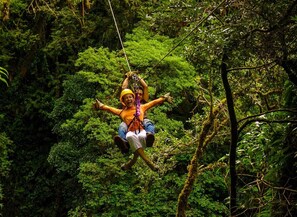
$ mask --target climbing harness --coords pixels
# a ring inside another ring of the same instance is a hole
[[[129,129],[129,126],[133,123],[134,123],[135,120],[137,120],[140,122],[139,129],[139,133],[140,131],[140,125],[144,126],[143,125],[143,122],[139,119],[140,113],[140,101],[139,96],[137,91],[139,88],[139,81],[140,81],[139,77],[135,74],[132,75],[133,87],[135,95],[136,109],[133,120],[131,122],[128,127]]]
[[[144,128],[143,120],[142,122],[139,118],[140,117],[137,117],[134,113],[134,118],[132,120],[128,125],[127,128],[129,129],[132,124],[135,124],[135,121],[138,121],[139,122],[138,129],[138,133],[136,131],[135,129],[135,134],[136,134],[140,133],[140,129],[141,131],[140,126],[142,126]]]
[[[140,80],[138,76],[135,74],[133,74],[132,77],[133,84],[133,88],[135,93],[136,109],[136,112],[134,116],[138,118],[140,115],[140,101],[137,90],[139,89],[139,84]]]

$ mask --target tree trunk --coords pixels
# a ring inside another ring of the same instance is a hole
[[[230,210],[231,216],[235,216],[236,214],[237,207],[236,202],[237,193],[236,192],[236,186],[237,180],[236,167],[235,162],[236,164],[236,152],[238,136],[237,121],[234,106],[232,93],[228,80],[228,73],[226,61],[228,57],[225,53],[222,58],[221,71],[221,76],[225,91],[227,103],[230,122],[231,128],[231,135],[229,159],[230,173]]]
[[[203,122],[201,131],[199,135],[199,138],[197,147],[194,155],[193,156],[189,166],[188,167],[188,175],[183,188],[179,196],[178,201],[176,217],[185,217],[186,215],[186,209],[188,201],[189,196],[193,188],[198,172],[198,160],[202,157],[206,144],[205,144],[210,131],[213,125],[215,116],[219,109],[216,109],[214,113],[212,110],[211,110],[209,115],[207,119]]]
[[[290,81],[296,86],[297,86],[297,69],[296,71],[297,64],[297,60],[286,60],[282,61],[281,65],[284,69],[288,76]]]

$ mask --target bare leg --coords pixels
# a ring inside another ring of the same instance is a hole
[[[146,143],[146,134],[145,130],[142,130],[140,133],[136,134],[133,132],[129,131],[126,136],[127,139],[130,145],[131,150],[135,150],[133,159],[131,160],[127,163],[122,166],[123,171],[124,170],[126,170],[130,169],[136,162],[139,155],[153,171],[158,171],[158,167],[148,158],[144,152],[144,147],[146,146],[145,141]]]
[[[139,155],[137,151],[136,151],[133,156],[133,160],[132,158],[130,161],[120,167],[124,170],[128,170],[132,168],[132,167],[137,161]]]
[[[158,171],[159,168],[148,158],[144,152],[144,149],[142,148],[138,148],[140,149],[137,149],[135,153],[137,152],[138,154],[145,162],[153,171]]]

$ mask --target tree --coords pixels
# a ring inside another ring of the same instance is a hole
[[[296,210],[292,205],[296,197],[294,179],[296,168],[294,160],[295,122],[296,117],[290,108],[296,108],[296,39],[296,1],[194,1],[190,0],[152,1],[129,0],[125,1],[111,1],[131,68],[139,71],[142,77],[148,82],[152,99],[168,91],[175,97],[175,104],[162,106],[151,111],[150,115],[158,128],[155,146],[147,152],[162,168],[160,177],[144,169],[140,162],[131,173],[123,173],[117,165],[125,159],[113,145],[112,138],[116,131],[119,120],[115,117],[92,112],[91,105],[95,97],[115,106],[122,106],[117,102],[122,78],[128,69],[113,21],[108,1],[71,0],[67,1],[37,1],[16,0],[1,2],[0,63],[9,73],[9,88],[1,85],[0,112],[4,116],[0,121],[0,126],[5,132],[2,137],[7,142],[9,138],[15,146],[8,145],[10,171],[3,181],[3,216],[59,216],[98,215],[173,216],[178,212],[191,216],[228,216],[227,208],[231,200],[230,214],[263,215],[278,214],[282,216],[289,215]],[[225,98],[229,111],[220,107],[217,116],[213,115],[217,107]],[[227,169],[215,166],[228,164],[232,172]],[[0,76],[6,81],[6,72]],[[229,116],[230,122],[222,122]],[[187,186],[187,180],[193,181]]]

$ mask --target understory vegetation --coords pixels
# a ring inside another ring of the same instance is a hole
[[[66,0],[1,0],[0,5],[0,161],[0,216],[10,217],[45,216],[70,217],[121,216],[137,217],[190,216],[246,216],[269,217],[295,216],[297,212],[297,145],[297,52],[297,0],[277,1],[251,0],[218,1],[168,0],[161,1],[121,0]],[[121,122],[120,118],[105,112],[92,109],[96,98],[108,105],[121,108],[119,97],[124,76],[129,70],[134,71],[149,85],[150,101],[170,92],[173,99],[173,104],[163,104],[148,111],[148,116],[156,126],[156,139],[153,146],[145,150],[147,154],[160,168],[160,172],[153,172],[140,158],[130,171],[122,171],[120,166],[131,158],[131,153],[123,155],[112,141]]]

